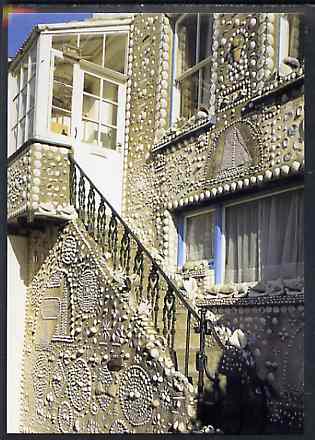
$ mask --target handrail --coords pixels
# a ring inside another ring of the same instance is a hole
[[[82,169],[70,154],[70,160],[80,171],[99,195],[101,199],[103,199],[112,212],[122,225],[126,228],[128,232],[132,237],[143,252],[155,266],[160,273],[163,277],[166,282],[172,289],[184,305],[191,313],[198,322],[200,322],[200,317],[193,307],[189,304],[176,286],[159,265],[128,225],[121,217],[100,191]]]

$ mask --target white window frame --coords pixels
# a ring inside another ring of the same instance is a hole
[[[75,148],[84,148],[99,153],[110,150],[99,145],[85,143],[81,140],[82,128],[81,119],[82,115],[83,93],[83,86],[84,72],[97,76],[106,81],[113,82],[119,86],[118,95],[117,130],[116,146],[123,146],[124,142],[125,118],[126,87],[127,75],[93,63],[83,60],[76,60],[60,51],[52,48],[52,39],[54,35],[77,34],[77,45],[79,41],[79,35],[103,35],[103,60],[105,47],[106,35],[121,34],[126,36],[125,65],[125,72],[127,68],[129,35],[129,29],[126,27],[119,29],[109,26],[106,30],[97,28],[81,29],[75,30],[73,29],[56,31],[41,35],[43,39],[42,50],[46,51],[45,61],[49,68],[47,73],[47,66],[42,79],[46,77],[46,84],[44,80],[40,85],[41,90],[45,87],[46,91],[42,90],[49,104],[40,114],[37,127],[40,138],[65,144],[71,144]],[[67,136],[55,133],[50,130],[50,123],[52,104],[53,70],[51,67],[51,56],[57,56],[55,55],[64,57],[73,63],[73,89],[71,119],[71,131],[70,136]],[[47,78],[49,78],[49,87],[47,92]],[[118,148],[110,151],[115,151],[120,150]]]
[[[36,40],[28,49],[19,62],[17,67],[12,75],[12,77],[19,75],[16,79],[16,92],[10,101],[10,106],[12,106],[12,111],[15,106],[16,99],[18,99],[18,104],[17,111],[14,110],[15,116],[15,123],[9,127],[9,132],[13,139],[13,150],[15,151],[21,147],[29,138],[29,133],[30,115],[32,112],[32,121],[33,129],[31,135],[33,138],[34,133],[36,105],[37,101],[36,94],[36,87],[38,68],[38,46]],[[31,81],[34,81],[34,95],[33,106],[30,108],[30,85]],[[35,70],[32,75],[31,68],[32,63],[31,53],[34,49],[35,47]],[[26,94],[26,98],[25,111],[22,116],[21,109],[22,111],[22,94],[25,90]],[[24,82],[23,63],[27,58],[27,76],[25,84]],[[24,134],[23,139],[19,143],[19,134],[22,122],[24,122]],[[14,131],[17,130],[17,134],[15,139]]]
[[[211,54],[206,58],[199,62],[197,62],[198,53],[199,53],[200,34],[199,30],[200,22],[200,13],[185,13],[180,16],[176,21],[173,42],[173,55],[172,78],[172,109],[170,117],[170,122],[172,126],[181,115],[181,102],[180,81],[181,81],[198,71],[199,71],[198,98],[198,102],[200,102],[201,94],[201,76],[202,68],[208,64],[211,66],[212,55]],[[181,22],[189,15],[197,15],[196,47],[196,55],[195,64],[184,72],[179,75],[177,73],[178,36],[178,27]]]

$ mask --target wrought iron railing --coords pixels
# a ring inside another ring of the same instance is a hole
[[[158,333],[165,337],[176,368],[190,378],[191,335],[199,332],[200,342],[199,351],[204,349],[204,341],[206,325],[204,316],[199,315],[145,247],[134,232],[95,186],[90,179],[70,155],[70,200],[89,234],[97,243],[104,256],[111,261],[113,269],[125,279],[128,292],[135,300],[137,307],[143,300],[149,304],[152,315],[152,320]],[[203,365],[204,353],[199,353],[197,348],[197,360],[196,365],[198,373],[198,388],[203,389]],[[195,328],[196,332],[192,332],[193,325]],[[218,337],[214,330],[214,338]]]

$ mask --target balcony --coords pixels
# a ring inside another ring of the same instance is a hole
[[[68,156],[71,148],[48,145],[30,141],[12,155],[10,157],[8,161],[8,201],[7,212],[9,225],[29,223],[39,220],[65,221],[73,218],[74,212],[73,208],[69,202],[69,161]]]

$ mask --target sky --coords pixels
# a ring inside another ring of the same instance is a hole
[[[82,13],[25,13],[10,13],[8,16],[8,57],[14,57],[17,51],[31,31],[33,26],[37,24],[47,24],[74,21],[81,21],[92,16],[92,14]]]

